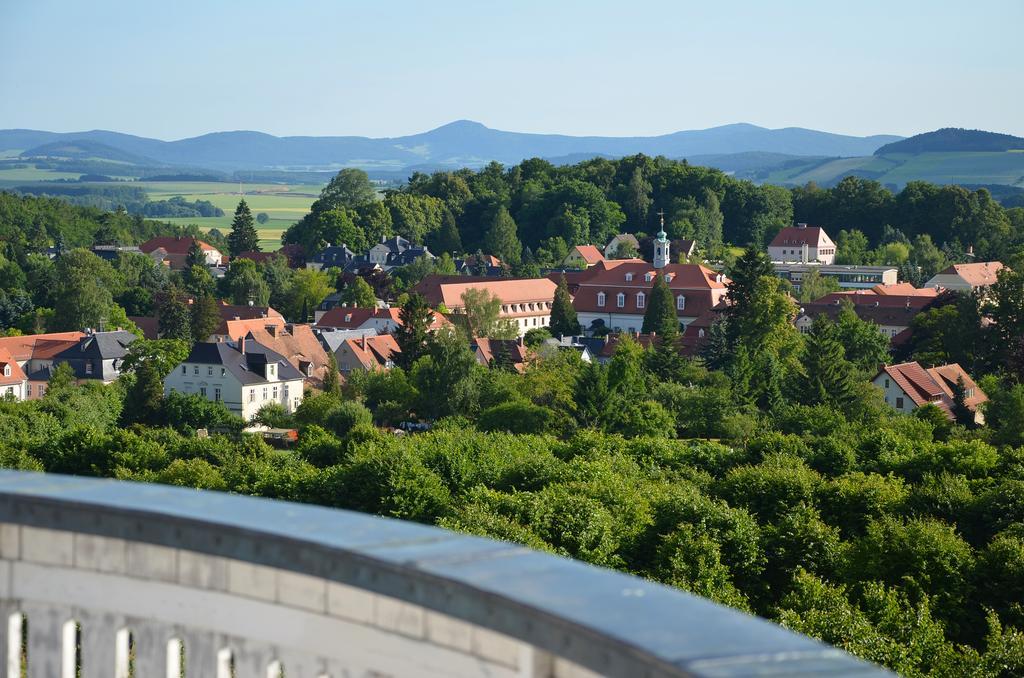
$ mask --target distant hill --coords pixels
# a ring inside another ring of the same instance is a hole
[[[143,166],[151,166],[159,164],[152,159],[125,151],[103,143],[86,139],[76,139],[64,141],[56,141],[40,145],[22,152],[20,157],[27,158],[54,158],[78,160],[94,159]]]
[[[913,154],[932,152],[1003,152],[1013,150],[1024,150],[1024,138],[998,133],[958,128],[944,128],[935,131],[921,134],[887,144],[877,149],[873,154],[878,156],[902,153]]]
[[[881,146],[901,138],[890,135],[856,137],[800,128],[769,129],[742,123],[701,130],[682,131],[653,137],[588,137],[510,132],[492,129],[476,122],[460,120],[420,134],[392,138],[342,137],[279,137],[252,131],[219,132],[170,142],[99,130],[76,133],[59,133],[24,130],[0,130],[0,151],[39,152],[39,148],[58,143],[81,145],[91,141],[163,165],[183,165],[221,170],[335,170],[351,165],[369,170],[396,171],[419,165],[446,167],[479,167],[493,160],[510,165],[531,157],[551,158],[564,163],[568,158],[617,157],[638,153],[674,157],[755,152],[793,155],[843,157],[869,155]]]

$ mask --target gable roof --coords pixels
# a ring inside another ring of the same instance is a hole
[[[239,344],[231,342],[200,342],[193,345],[189,355],[183,362],[210,365],[220,365],[229,371],[243,385],[270,383],[261,372],[268,363],[277,365],[278,381],[302,379],[303,375],[296,370],[283,356],[256,342],[245,341],[245,353],[239,349]]]
[[[593,265],[604,260],[604,257],[600,250],[594,245],[577,245],[572,248],[566,258],[568,259],[572,254],[574,252],[578,253],[588,265]]]
[[[85,335],[75,344],[66,348],[54,356],[55,360],[99,359],[106,360],[121,358],[125,356],[129,345],[137,339],[136,335],[124,330],[117,330],[108,332],[98,332]]]
[[[974,412],[978,405],[988,400],[987,396],[959,364],[953,363],[925,369],[918,362],[908,362],[883,367],[876,379],[883,373],[887,374],[911,399],[917,407],[930,403],[937,405],[950,416],[953,403],[953,389],[959,379],[963,379],[964,385],[970,394],[972,388],[974,393],[965,399],[965,405]]]
[[[525,370],[528,357],[526,347],[517,339],[494,339],[481,337],[472,339],[470,347],[476,354],[479,362],[486,366],[507,360],[517,371],[521,372]]]
[[[586,273],[578,278],[579,286],[624,286],[645,289],[653,286],[653,277],[651,281],[644,281],[645,274],[669,275],[668,285],[670,289],[725,289],[730,281],[727,277],[699,264],[669,264],[659,269],[642,260],[636,259],[627,260],[604,260],[588,269]],[[627,274],[631,274],[632,280],[626,281]]]
[[[876,285],[869,290],[853,290],[848,293],[871,293],[884,296],[909,296],[934,297],[938,295],[938,290],[934,288],[917,288],[908,282],[889,284],[890,285],[880,284]]]
[[[951,265],[936,275],[956,275],[973,287],[989,286],[997,282],[997,273],[1005,267],[1000,261],[984,262]]]
[[[815,227],[802,225],[783,228],[777,233],[768,247],[801,246],[805,244],[812,247],[818,247],[832,244],[831,240],[821,227]]]
[[[82,337],[87,336],[82,331],[67,332],[9,337],[0,337],[0,349],[7,351],[17,362],[24,362],[30,360],[47,360],[52,358],[69,347],[75,346]]]
[[[232,305],[222,301],[219,306],[219,310],[222,320],[241,320],[261,318],[283,318],[282,314],[269,306]]]
[[[953,390],[959,379],[963,380],[964,386],[970,394],[973,388],[973,395],[968,395],[965,399],[965,404],[972,412],[982,403],[988,400],[987,396],[958,363],[954,363],[928,368],[927,372],[945,393],[952,403],[954,395]]]
[[[272,325],[253,329],[246,335],[248,347],[250,340],[283,356],[307,379],[316,383],[321,383],[328,367],[329,359],[322,345],[310,326],[306,324],[290,324],[282,328]]]
[[[162,249],[168,254],[174,254],[183,255],[187,254],[193,242],[198,242],[201,249],[205,252],[211,251],[218,252],[214,247],[200,240],[190,237],[159,236],[150,239],[140,245],[139,248],[142,252],[148,254],[158,249]]]
[[[340,329],[357,329],[372,319],[393,321],[398,326],[404,325],[400,319],[401,309],[396,307],[384,308],[339,307],[328,310],[314,326],[323,329],[331,328]],[[431,331],[451,323],[444,316],[432,310],[433,319],[430,326]]]
[[[412,289],[423,295],[431,306],[436,306],[443,302],[451,310],[463,307],[462,296],[468,289],[487,289],[504,304],[543,301],[552,302],[557,285],[547,278],[505,279],[480,279],[464,282],[465,278],[454,277],[460,282],[450,282],[451,277],[428,275]]]
[[[24,371],[9,351],[4,348],[0,348],[0,385],[11,385],[18,384],[25,381],[27,377]],[[11,373],[9,376],[4,376],[4,368],[9,368]]]
[[[346,339],[339,348],[339,352],[344,347],[350,352],[355,359],[367,369],[387,368],[387,362],[393,360],[393,356],[402,352],[393,336],[385,334],[374,336],[367,336],[357,339]]]

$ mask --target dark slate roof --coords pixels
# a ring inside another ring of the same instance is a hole
[[[118,330],[107,332],[97,332],[82,338],[76,346],[66,349],[55,356],[55,361],[83,359],[98,359],[105,360],[123,358],[127,353],[127,347],[138,338],[133,334],[124,330]]]
[[[400,236],[392,236],[394,237],[382,241],[379,243],[387,247],[393,253],[401,253],[410,247],[410,241]]]
[[[426,246],[422,247],[411,247],[388,256],[388,265],[401,266],[407,265],[424,256],[431,258],[437,258],[429,250]]]
[[[194,344],[190,353],[184,362],[211,365],[220,365],[226,368],[243,384],[264,383],[268,381],[264,375],[264,365],[274,362],[278,367],[277,371],[279,380],[304,379],[303,375],[281,355],[254,341],[250,340],[245,342],[245,354],[241,353],[235,342],[202,342]]]
[[[337,266],[342,266],[353,260],[357,255],[343,244],[338,246],[328,246],[312,258],[313,262],[323,264],[328,267]]]

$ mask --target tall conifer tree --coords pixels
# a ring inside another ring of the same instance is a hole
[[[561,277],[554,295],[549,328],[553,335],[574,336],[580,334],[581,328],[577,318],[577,314],[572,304],[568,289],[566,278],[563,273]]]
[[[674,336],[678,334],[678,322],[672,293],[662,275],[656,275],[651,293],[650,293],[641,331],[646,334],[654,332],[658,335],[667,336]]]
[[[259,251],[259,237],[251,211],[244,198],[239,203],[236,209],[232,223],[231,231],[227,238],[230,256],[234,257],[244,252],[251,251]]]

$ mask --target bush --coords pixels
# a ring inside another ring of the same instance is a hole
[[[372,412],[360,403],[355,401],[345,401],[331,411],[327,416],[326,424],[328,429],[339,437],[344,436],[359,425],[372,426]]]
[[[539,434],[545,431],[551,419],[551,411],[547,408],[520,401],[507,403],[489,408],[480,413],[477,424],[481,431],[504,431],[517,434]]]

